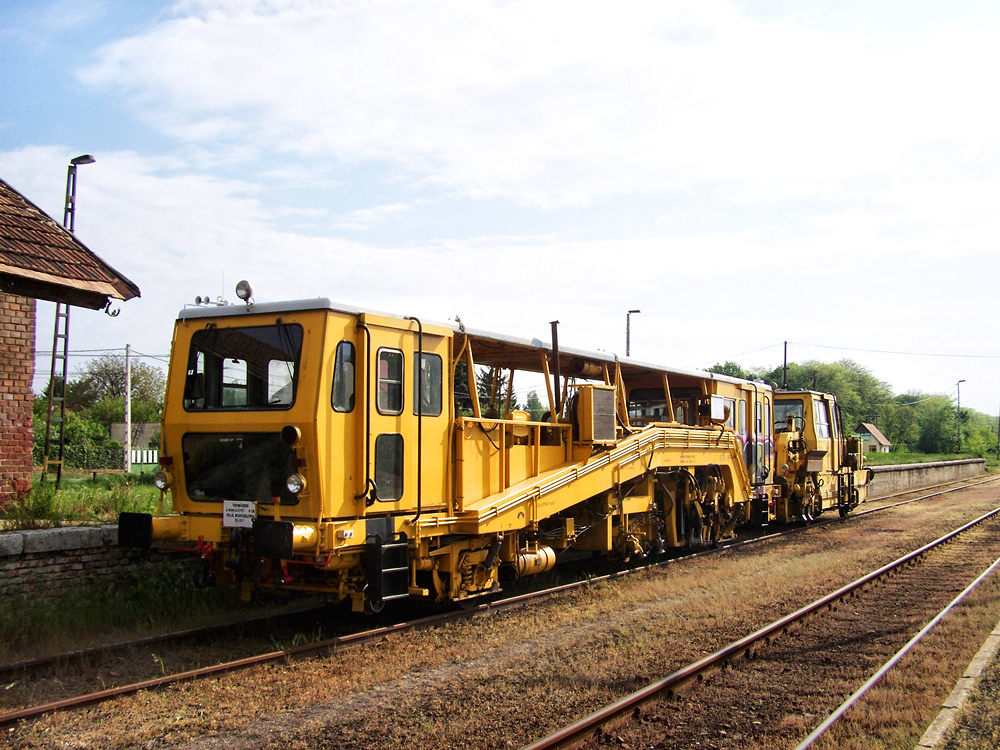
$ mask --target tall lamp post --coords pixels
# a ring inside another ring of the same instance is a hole
[[[637,309],[627,311],[626,338],[626,356],[630,356],[630,318],[632,314],[637,314],[641,312],[641,311]]]
[[[962,441],[961,430],[960,401],[960,384],[966,381],[963,379],[958,381],[957,382],[957,410],[956,414],[957,432],[957,438],[958,448],[957,453],[961,453],[961,445]]]
[[[68,369],[69,305],[59,302],[56,308],[47,410],[46,433],[43,461],[42,480],[48,475],[51,465],[55,467],[56,473],[55,486],[60,487],[64,456],[65,434],[65,400]],[[96,161],[92,155],[84,154],[71,159],[68,167],[63,224],[70,233],[74,233],[75,228],[77,168],[81,165],[91,164]],[[58,364],[61,360],[61,380],[57,381]],[[52,457],[53,445],[57,450],[57,458]],[[58,387],[59,395],[54,395]],[[53,413],[58,409],[58,417]]]

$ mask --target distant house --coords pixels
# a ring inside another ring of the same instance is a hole
[[[7,183],[0,179],[0,395],[0,488],[0,506],[25,495],[31,487],[33,391],[37,299],[98,310],[107,307],[111,299],[124,301],[141,295],[138,287],[100,259],[70,233]]]
[[[861,438],[865,443],[865,452],[890,453],[891,444],[876,426],[870,423],[859,422],[856,431]]]

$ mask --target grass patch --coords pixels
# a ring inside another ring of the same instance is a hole
[[[52,483],[36,481],[28,495],[22,500],[12,502],[0,508],[0,531],[51,528],[69,525],[79,525],[116,523],[121,512],[154,512],[160,500],[160,492],[152,485],[152,475],[114,474],[81,479],[64,478],[58,491]],[[170,510],[168,501],[164,511]]]
[[[225,588],[198,589],[194,586],[189,561],[159,562],[141,560],[132,565],[125,576],[116,578],[115,583],[87,581],[46,598],[30,595],[12,597],[0,610],[0,659],[4,662],[55,653],[68,648],[78,648],[151,633],[218,620],[220,609],[233,610],[233,590]]]

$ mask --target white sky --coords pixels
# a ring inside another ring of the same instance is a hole
[[[558,318],[562,345],[624,353],[626,311],[632,308],[632,356],[669,365],[701,368],[730,359],[749,366],[780,364],[786,339],[791,361],[855,359],[900,393],[911,389],[953,395],[960,379],[962,404],[995,415],[1000,405],[1000,350],[992,327],[1000,266],[1000,117],[996,81],[1000,63],[1000,1],[710,0],[599,3],[582,0],[383,0],[195,0],[153,2],[6,0],[0,17],[0,176],[59,221],[69,158],[91,152],[98,161],[79,170],[77,234],[93,251],[141,287],[143,298],[123,304],[118,318],[79,309],[72,316],[71,350],[133,349],[148,354],[166,354],[176,311],[200,294],[231,299],[238,279],[251,279],[257,301],[323,296],[354,305],[443,321],[458,315],[468,326],[545,340]],[[47,378],[53,306],[40,303],[37,390]]]

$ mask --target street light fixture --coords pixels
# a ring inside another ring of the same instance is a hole
[[[956,385],[957,389],[957,409],[956,413],[957,435],[957,442],[958,446],[957,453],[961,453],[961,441],[962,443],[961,428],[960,403],[960,384],[967,381],[963,379],[958,381]]]
[[[68,168],[66,194],[63,225],[73,234],[75,230],[76,179],[78,165],[93,164],[96,160],[91,154],[84,154],[71,159]]]
[[[641,312],[639,309],[634,309],[627,312],[626,339],[626,356],[630,356],[630,316],[633,314],[637,314]]]

